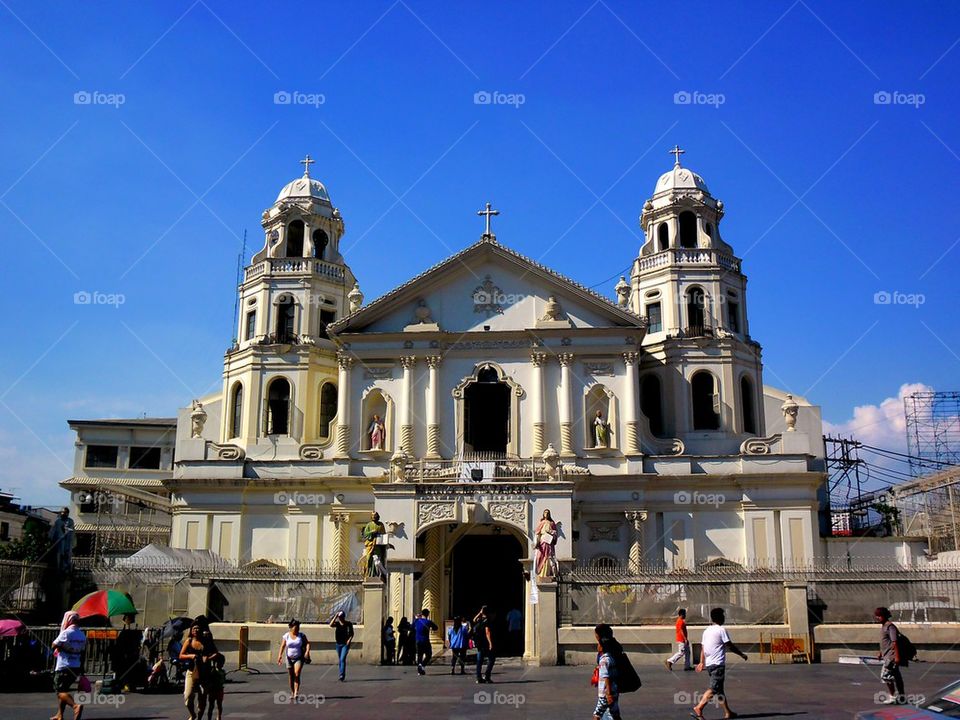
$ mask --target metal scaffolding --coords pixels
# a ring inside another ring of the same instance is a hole
[[[953,465],[960,465],[960,392],[945,392],[917,392],[904,398],[908,452],[911,472],[917,478]]]
[[[955,467],[892,488],[893,501],[899,512],[905,535],[927,537],[928,549],[931,553],[960,550],[960,467]]]

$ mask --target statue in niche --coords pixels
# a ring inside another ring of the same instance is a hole
[[[541,519],[536,527],[535,536],[537,552],[536,559],[536,574],[539,579],[551,579],[557,575],[556,546],[558,539],[558,531],[557,524],[553,520],[549,509],[544,509]]]
[[[383,420],[378,414],[374,414],[368,430],[370,446],[370,450],[383,450],[385,438],[385,425]]]
[[[601,410],[597,410],[593,423],[594,448],[604,448],[609,447],[609,442],[610,426],[606,421]]]

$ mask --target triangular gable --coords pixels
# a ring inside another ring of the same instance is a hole
[[[458,280],[461,286],[469,284],[468,293],[480,291],[487,281],[483,267],[495,264],[512,273],[529,279],[530,288],[537,286],[554,291],[566,301],[565,309],[578,307],[607,327],[645,328],[646,320],[619,306],[597,293],[537,262],[500,244],[493,239],[485,238],[423,272],[350,315],[343,318],[328,328],[332,334],[359,332],[379,324],[390,315],[401,311],[412,324],[416,302],[421,298],[429,299],[432,292],[443,285],[445,278],[463,274],[464,268],[471,268],[470,277]],[[494,287],[499,290],[495,277],[490,279]]]

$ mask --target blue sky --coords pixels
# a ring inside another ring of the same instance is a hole
[[[960,139],[955,79],[960,71],[960,5],[939,3],[791,2],[738,3],[492,2],[230,3],[210,0],[139,3],[56,4],[0,0],[0,90],[7,102],[0,124],[0,229],[7,254],[3,275],[8,301],[1,325],[7,345],[0,357],[0,486],[35,504],[63,501],[57,482],[69,475],[73,449],[67,418],[166,415],[219,383],[223,351],[231,340],[236,259],[244,229],[254,249],[262,240],[259,217],[308,152],[346,221],[345,253],[369,300],[475,240],[482,228],[475,212],[488,199],[503,212],[494,226],[500,241],[608,294],[642,243],[636,219],[675,143],[726,206],[723,235],[745,261],[752,335],[764,345],[765,381],[808,396],[838,430],[856,430],[870,441],[904,447],[896,397],[905,383],[957,390],[960,350],[954,289],[960,227],[955,221]],[[124,295],[120,307],[74,304],[79,290]],[[476,92],[522,95],[522,104],[475,104]],[[277,91],[322,96],[322,104],[275,104]],[[875,304],[881,291],[923,296],[923,304]],[[677,103],[677,93],[697,93],[698,102]]]

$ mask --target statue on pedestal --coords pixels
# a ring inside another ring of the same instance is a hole
[[[378,414],[374,414],[372,421],[368,430],[370,445],[370,450],[383,450],[385,437],[385,425],[382,419]]]
[[[386,578],[387,574],[386,565],[386,552],[392,545],[382,543],[380,539],[387,533],[378,513],[374,511],[370,521],[362,528],[361,535],[364,542],[364,552],[359,562],[359,570],[368,578],[377,577]]]
[[[609,447],[609,424],[604,419],[602,411],[598,410],[596,413],[593,424],[594,448],[604,448]]]
[[[536,576],[540,579],[552,579],[558,574],[555,554],[555,550],[558,539],[558,531],[557,524],[553,520],[549,509],[544,509],[541,519],[536,527],[535,536],[537,552],[536,557]]]

